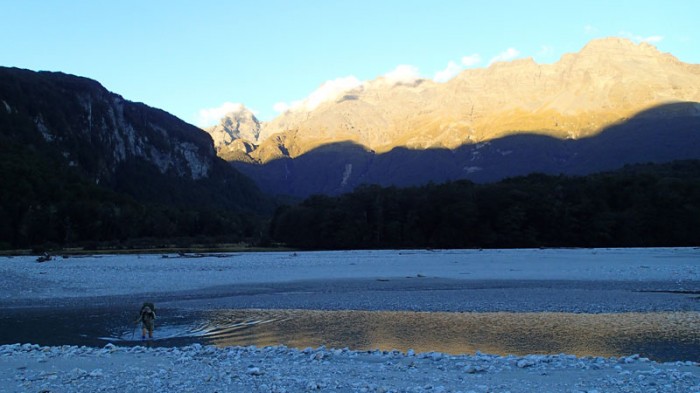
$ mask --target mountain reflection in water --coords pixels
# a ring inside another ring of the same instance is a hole
[[[221,310],[205,313],[208,322],[202,337],[216,346],[248,345],[269,346],[282,344],[297,348],[325,346],[329,348],[348,348],[356,350],[369,350],[374,349],[425,352],[435,351],[454,354],[474,353],[478,351],[502,355],[551,354],[565,353],[580,356],[623,356],[638,354],[657,360],[687,360],[700,361],[700,314],[692,312],[598,314],[546,313],[469,313],[345,311],[265,310]]]
[[[33,310],[9,311],[0,315],[0,344],[31,343],[42,345],[83,345],[100,347],[109,342],[121,345],[180,346],[197,343],[221,346],[285,346],[301,349],[308,347],[347,348],[354,350],[392,350],[424,352],[434,351],[455,354],[472,354],[478,351],[499,355],[552,354],[566,353],[581,356],[625,356],[636,354],[658,361],[692,360],[700,363],[700,312],[622,313],[610,314],[534,313],[460,313],[438,312],[348,311],[274,310],[231,310],[193,311],[173,309],[159,309],[154,340],[140,341],[140,328],[134,324],[134,310],[119,310]]]

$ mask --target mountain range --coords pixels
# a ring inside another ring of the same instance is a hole
[[[282,208],[270,219],[275,203],[269,194],[305,197],[314,194],[345,194],[364,184],[405,187],[463,179],[483,184],[532,173],[581,175],[614,169],[629,164],[700,158],[700,65],[687,64],[648,45],[617,39],[592,40],[578,53],[564,55],[556,64],[538,65],[528,58],[467,70],[444,84],[420,79],[383,77],[372,81],[325,86],[270,122],[261,122],[245,106],[223,118],[219,125],[205,131],[159,109],[125,99],[93,80],[67,74],[0,67],[0,183],[0,249],[28,247],[45,244],[78,245],[90,242],[127,247],[171,241],[261,242],[287,239],[313,229],[318,218],[313,209],[333,206],[333,198],[312,198],[298,208]],[[675,213],[649,213],[644,205],[638,208],[661,226],[673,227],[675,221],[697,222],[694,183],[689,186],[657,178],[659,187],[645,191],[650,205],[666,194],[681,198]],[[539,180],[557,182],[537,175],[514,182],[482,188],[470,182],[446,184],[444,189],[483,190],[484,201],[491,201],[503,187],[519,199],[517,188],[529,187]],[[405,190],[366,187],[348,197],[347,216],[352,222],[358,213],[354,201],[359,197],[372,213],[380,194],[395,195],[398,202]],[[600,204],[623,205],[614,194],[599,196]],[[628,194],[640,194],[647,183],[642,175]],[[429,187],[408,190],[422,206],[420,194]],[[324,216],[329,228],[339,225],[334,214]],[[395,244],[408,247],[414,244],[409,236]],[[508,243],[478,242],[473,245],[501,246]],[[397,204],[386,207],[388,212],[402,213]],[[693,173],[695,163],[680,166]],[[454,219],[452,211],[445,210],[445,219]],[[576,199],[576,186],[566,192]],[[678,239],[677,232],[659,229]],[[609,228],[606,215],[599,221]],[[624,219],[613,224],[625,228]],[[673,229],[683,232],[691,224]],[[577,183],[561,178],[562,184]]]
[[[637,44],[622,38],[606,38],[590,42],[577,53],[565,54],[554,64],[537,64],[530,58],[492,64],[485,68],[465,70],[450,81],[442,83],[421,79],[392,79],[385,77],[336,90],[320,99],[306,100],[269,122],[261,122],[245,107],[222,118],[220,124],[207,130],[213,138],[218,155],[249,176],[266,192],[304,197],[315,193],[336,194],[347,192],[364,183],[406,186],[460,179],[488,182],[533,172],[575,174],[585,174],[641,162],[661,162],[677,159],[700,158],[700,65],[684,63],[646,43]]]

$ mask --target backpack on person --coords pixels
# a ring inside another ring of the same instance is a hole
[[[156,316],[156,309],[154,304],[150,302],[144,302],[141,308],[140,313],[141,315],[146,314],[150,314],[152,313],[154,320]]]

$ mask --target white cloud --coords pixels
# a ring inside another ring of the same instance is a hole
[[[308,97],[303,100],[298,101],[294,101],[290,104],[283,102],[276,103],[272,108],[277,112],[282,113],[291,110],[303,110],[310,111],[316,108],[324,102],[338,98],[344,93],[348,91],[362,86],[363,82],[354,76],[346,76],[325,82],[318,88],[311,93]]]
[[[441,71],[437,71],[433,79],[435,82],[442,83],[449,81],[460,73],[462,69],[462,67],[453,61],[449,61],[447,67]]]
[[[459,64],[454,61],[449,61],[445,69],[438,71],[433,78],[434,82],[442,83],[446,82],[450,80],[456,76],[462,71],[464,67],[470,67],[475,65],[481,62],[481,56],[478,54],[472,54],[467,56],[463,56]]]
[[[282,113],[286,112],[286,111],[290,110],[290,105],[284,102],[278,102],[273,105],[273,109],[275,112]]]
[[[362,85],[362,82],[354,76],[348,76],[328,81],[324,83],[317,89],[303,102],[307,110],[312,110],[319,106],[322,103],[326,101],[335,99],[342,95],[345,92],[353,89]]]
[[[634,41],[639,43],[643,42],[650,43],[657,43],[663,40],[664,36],[656,35],[645,37],[638,35],[636,35],[630,32],[623,31],[619,33],[622,36],[630,39]]]
[[[517,49],[513,48],[508,48],[508,49],[500,53],[496,56],[491,59],[489,63],[489,65],[490,65],[496,62],[510,61],[516,58],[520,55],[520,53]]]
[[[239,112],[245,109],[244,105],[240,103],[225,102],[221,105],[217,107],[201,109],[198,115],[198,126],[203,127],[214,125],[222,118],[227,114],[234,112]]]
[[[546,56],[552,54],[553,52],[553,47],[552,47],[548,45],[541,45],[540,52],[539,50],[538,55],[542,56]]]
[[[393,70],[383,75],[386,81],[395,84],[412,84],[421,78],[417,67],[411,65],[407,65],[403,64],[398,66]]]
[[[656,43],[661,42],[664,38],[665,37],[658,35],[654,35],[656,36],[650,36],[642,39],[642,42],[652,43]]]
[[[474,54],[462,57],[461,62],[463,66],[468,67],[473,66],[481,62],[482,60],[480,55],[478,54]]]
[[[598,33],[598,29],[595,27],[591,25],[587,25],[585,26],[584,27],[584,33],[587,35],[594,35]]]

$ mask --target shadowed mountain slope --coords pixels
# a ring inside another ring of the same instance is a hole
[[[260,191],[254,183],[217,156],[210,136],[201,130],[161,110],[125,100],[119,95],[109,92],[96,81],[66,74],[0,67],[0,181],[3,185],[0,191],[0,248],[29,246],[49,242],[65,244],[84,241],[122,241],[137,237],[164,237],[233,234],[232,239],[239,239],[244,235],[242,215],[271,211],[272,203]]]
[[[255,209],[262,196],[252,182],[227,165],[216,156],[210,136],[201,130],[159,109],[128,101],[108,91],[97,82],[89,79],[60,73],[31,71],[11,68],[0,68],[0,136],[5,144],[14,144],[47,157],[56,155],[60,164],[71,168],[87,181],[117,191],[125,191],[137,198],[161,202],[214,204],[224,208]],[[171,185],[174,181],[182,183],[180,187]],[[225,188],[228,195],[220,195]]]
[[[549,136],[527,133],[514,134],[481,143],[467,144],[454,149],[439,148],[423,150],[396,148],[381,155],[349,141],[320,147],[296,158],[282,158],[262,164],[235,162],[231,163],[256,181],[263,191],[305,197],[312,194],[338,194],[351,191],[360,184],[373,184],[404,187],[451,180],[466,179],[478,182],[493,182],[504,178],[534,173],[582,175],[621,167],[631,163],[664,162],[680,159],[700,159],[700,103],[675,103],[661,106],[644,111],[623,122],[609,127],[597,135],[580,139],[559,139]]]
[[[687,158],[694,141],[673,140],[679,148],[678,154],[656,142],[665,142],[667,132],[678,138],[692,126],[700,97],[700,65],[684,63],[648,44],[636,44],[626,39],[609,38],[591,41],[577,53],[564,54],[557,63],[540,65],[529,59],[494,63],[486,68],[468,69],[444,84],[422,79],[397,81],[381,78],[354,86],[320,100],[304,101],[268,123],[260,123],[243,110],[221,124],[237,125],[227,131],[220,126],[217,149],[220,155],[248,174],[254,174],[259,185],[267,191],[306,195],[317,192],[336,193],[351,190],[350,186],[366,182],[382,184],[406,184],[460,178],[489,181],[534,170],[550,173],[587,173],[628,163]],[[248,164],[262,165],[257,170]]]

